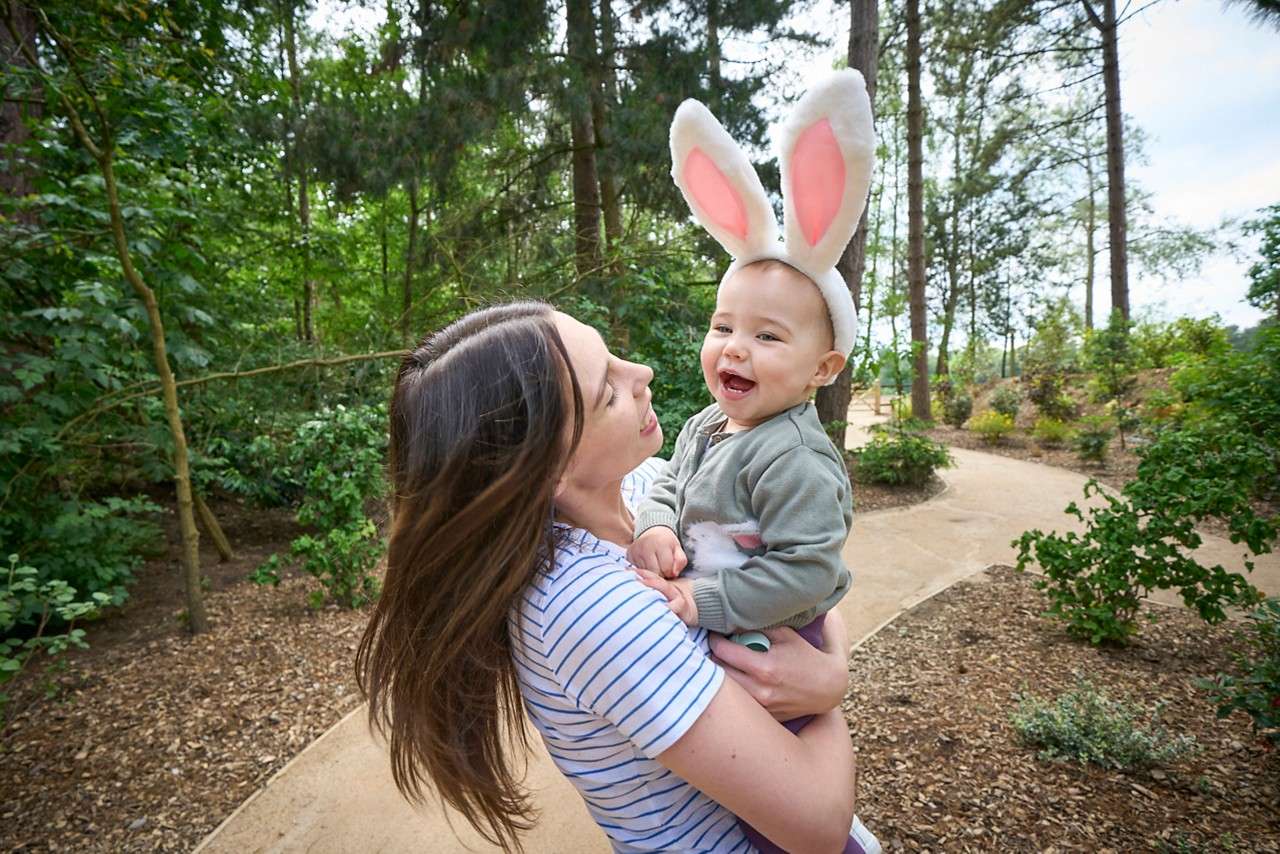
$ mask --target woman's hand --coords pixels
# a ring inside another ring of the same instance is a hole
[[[778,721],[829,711],[840,705],[848,688],[848,635],[846,625],[837,610],[831,610],[824,621],[822,649],[814,648],[792,629],[784,627],[764,631],[773,645],[767,653],[756,652],[716,634],[711,634],[711,647],[715,660],[723,666],[727,674],[736,681]]]

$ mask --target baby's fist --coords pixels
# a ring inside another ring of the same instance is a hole
[[[687,564],[687,558],[674,531],[667,527],[659,525],[648,529],[635,539],[627,552],[628,560],[636,567],[658,574],[665,578],[675,578],[681,573]]]

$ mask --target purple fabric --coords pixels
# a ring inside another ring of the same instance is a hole
[[[744,821],[739,818],[739,823],[754,846],[763,854],[787,854],[784,850],[775,845]],[[823,640],[823,628],[825,621],[825,613],[808,624],[796,630],[799,635],[816,648],[821,648]],[[782,722],[784,726],[793,733],[797,733],[815,717],[811,715]],[[857,840],[850,836],[845,843],[844,854],[865,854],[864,850]]]

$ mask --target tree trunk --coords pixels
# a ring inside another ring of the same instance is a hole
[[[1127,279],[1127,233],[1123,137],[1118,50],[1118,25],[1114,0],[1103,0],[1103,17],[1100,22],[1088,0],[1082,0],[1087,14],[1102,36],[1107,136],[1108,205],[1112,310],[1119,310],[1126,321],[1129,319],[1129,295]]]
[[[1089,331],[1093,330],[1093,302],[1095,279],[1096,252],[1095,243],[1096,215],[1095,186],[1095,178],[1093,167],[1092,153],[1086,153],[1086,166],[1088,185],[1088,190],[1085,227],[1086,231],[1086,247],[1085,308],[1085,329]]]
[[[0,193],[18,199],[34,193],[34,176],[29,168],[15,159],[18,148],[24,145],[31,135],[26,120],[40,117],[43,113],[43,86],[37,86],[20,100],[0,83],[0,151],[9,159],[10,169],[0,172]],[[35,17],[29,8],[20,3],[14,3],[10,5],[11,20],[15,33],[10,33],[8,26],[0,27],[0,57],[15,67],[29,67],[27,52],[35,53],[37,27]],[[16,212],[15,221],[21,224],[32,225],[36,222],[36,210],[27,209]]]
[[[411,317],[413,305],[413,275],[415,266],[417,242],[421,210],[418,179],[415,177],[410,180],[408,187],[408,194],[410,209],[404,271],[402,282],[402,313],[400,319],[400,329],[402,336],[407,339],[411,333]]]
[[[618,251],[622,233],[622,223],[616,173],[616,157],[610,125],[610,114],[616,104],[616,87],[614,66],[614,33],[611,0],[600,0],[601,47],[599,61],[594,65],[595,73],[591,82],[592,121],[596,144],[599,190],[608,250],[612,256]],[[615,277],[621,272],[615,259],[613,263]]]
[[[913,354],[912,415],[918,418],[931,421],[928,369],[923,220],[923,198],[922,151],[923,121],[920,85],[921,45],[921,26],[918,0],[907,0],[906,13],[907,33],[908,111],[908,276],[910,292],[911,335]]]
[[[388,199],[384,196],[381,206],[380,227],[381,273],[382,293],[384,298],[388,296],[389,290],[389,263],[387,221],[387,211]]]
[[[233,558],[234,554],[229,542],[216,517],[198,492],[193,492],[195,507],[201,523],[213,541],[220,557],[220,561],[225,563]]]
[[[313,313],[315,305],[315,284],[311,275],[310,219],[308,169],[300,153],[300,140],[302,129],[301,83],[297,59],[294,8],[290,5],[284,11],[284,26],[293,117],[292,166],[297,171],[298,187],[298,213],[302,254],[303,276],[303,335],[305,341],[315,342]]]
[[[721,74],[721,52],[719,36],[720,0],[707,0],[706,7],[706,46],[708,73],[709,107],[713,113],[718,112],[719,102],[723,86]]]
[[[163,323],[154,292],[146,285],[132,263],[120,208],[112,161],[112,149],[107,148],[99,159],[108,198],[113,238],[125,277],[144,304],[150,325],[154,361],[161,382],[165,412],[174,448],[173,456],[174,476],[182,550],[181,562],[187,606],[188,627],[193,635],[208,630],[208,620],[203,604],[198,544],[199,536],[194,517],[194,504],[190,476],[188,448],[178,400],[175,379],[167,360],[167,350]]]
[[[603,295],[597,281],[600,264],[600,202],[591,109],[590,84],[596,64],[593,14],[590,0],[567,0],[567,37],[570,66],[567,87],[572,149],[572,174],[574,201],[575,266],[579,279],[586,281],[588,291],[598,297]]]
[[[877,0],[850,0],[851,21],[848,51],[848,66],[863,73],[874,116],[879,40]],[[842,254],[837,266],[851,292],[856,314],[861,312],[862,281],[866,267],[867,213],[865,208],[854,235]],[[824,424],[847,420],[852,393],[853,354],[833,383],[818,390],[815,403],[819,418]],[[832,439],[843,448],[843,432]]]

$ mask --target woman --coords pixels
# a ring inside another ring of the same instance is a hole
[[[751,847],[734,817],[739,816],[788,851],[841,851],[852,823],[856,771],[847,728],[837,708],[844,689],[846,636],[837,616],[820,653],[786,630],[775,632],[776,650],[759,656],[686,628],[628,568],[624,554],[632,533],[631,504],[642,495],[663,437],[650,404],[651,369],[612,356],[594,330],[537,302],[481,309],[425,340],[401,365],[391,405],[390,473],[393,489],[393,517],[384,590],[360,646],[355,667],[372,723],[388,738],[395,784],[410,801],[422,802],[432,788],[494,843],[513,849],[536,818],[516,773],[527,744],[526,711],[562,772],[574,783],[616,851],[748,851]],[[800,713],[818,716],[797,738],[774,721]],[[727,666],[707,658],[709,643]],[[802,668],[804,677],[789,680],[784,674]]]

